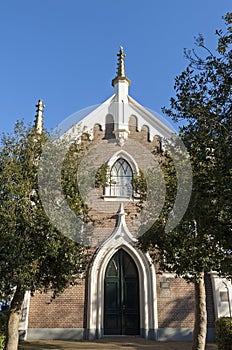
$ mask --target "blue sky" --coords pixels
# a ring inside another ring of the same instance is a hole
[[[206,45],[213,50],[216,46],[215,30],[223,27],[222,15],[232,10],[231,0],[41,0],[1,0],[0,5],[0,40],[1,44],[0,67],[0,131],[12,131],[15,121],[23,118],[26,123],[33,122],[35,114],[35,105],[40,97],[46,105],[44,113],[46,129],[52,129],[70,115],[83,108],[101,103],[113,94],[111,80],[115,77],[118,49],[121,44],[126,54],[126,72],[131,81],[130,95],[143,105],[159,113],[162,107],[169,105],[169,100],[173,93],[174,78],[185,68],[187,63],[183,55],[184,48],[194,48],[194,37],[201,33],[205,37]]]

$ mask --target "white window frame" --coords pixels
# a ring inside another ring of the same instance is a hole
[[[109,201],[134,201],[133,190],[131,191],[131,195],[118,195],[112,194],[112,190],[111,177],[111,170],[115,163],[121,158],[125,160],[129,165],[132,171],[132,178],[139,174],[139,169],[133,157],[128,153],[126,151],[120,150],[120,151],[116,153],[111,157],[107,163],[108,168],[107,175],[107,182],[105,186],[104,187],[104,200]]]

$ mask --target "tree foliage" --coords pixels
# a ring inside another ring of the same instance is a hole
[[[22,122],[18,122],[12,135],[3,134],[0,146],[0,192],[1,196],[0,223],[0,298],[7,299],[13,296],[11,307],[12,314],[19,314],[25,291],[33,292],[37,290],[44,291],[53,290],[53,297],[60,293],[68,286],[76,280],[83,271],[87,261],[84,247],[67,237],[50,223],[49,218],[46,214],[39,196],[38,173],[38,163],[42,150],[43,144],[47,141],[48,135],[39,135],[34,128],[27,128]],[[70,192],[69,201],[76,210],[81,210],[82,202],[74,192],[75,182],[70,183],[67,170],[62,183],[67,198]],[[12,326],[17,328],[17,325],[9,322],[8,331]],[[52,164],[52,157],[49,166],[56,168],[56,163]],[[70,166],[71,172],[74,166]]]
[[[19,284],[26,289],[33,291],[40,289],[45,290],[51,287],[56,292],[60,292],[70,281],[77,273],[83,264],[83,248],[59,232],[50,224],[49,219],[45,213],[38,194],[37,161],[40,154],[42,145],[46,140],[45,136],[35,135],[33,129],[26,129],[22,123],[16,123],[14,136],[3,135],[1,146],[0,170],[0,184],[1,200],[0,223],[0,238],[1,242],[0,246],[1,262],[0,270],[1,282],[0,291],[2,296],[7,295]]]
[[[176,94],[170,101],[170,107],[163,109],[166,114],[175,120],[184,123],[179,133],[190,156],[193,175],[193,187],[189,206],[183,218],[177,227],[169,233],[164,230],[173,202],[176,187],[173,181],[173,166],[168,159],[163,162],[163,168],[166,175],[167,190],[164,208],[159,218],[148,232],[140,238],[140,245],[142,249],[152,251],[154,260],[159,264],[161,270],[171,271],[187,280],[195,283],[196,298],[195,327],[195,333],[193,345],[194,350],[204,349],[205,345],[206,325],[205,309],[201,305],[204,298],[203,277],[205,273],[213,270],[224,276],[231,277],[232,273],[231,255],[232,251],[232,188],[231,184],[232,172],[232,52],[232,13],[227,13],[224,18],[226,29],[216,31],[218,42],[217,50],[214,55],[205,45],[204,38],[200,35],[196,40],[197,50],[185,50],[185,55],[189,63],[185,70],[176,78],[174,86]],[[198,50],[204,50],[201,55]]]
[[[215,35],[219,36],[217,54],[213,55],[204,45],[204,41],[201,35],[197,42],[199,48],[205,49],[207,53],[206,57],[200,57],[195,50],[185,51],[189,64],[185,70],[175,80],[176,97],[171,99],[171,107],[163,109],[167,115],[179,121],[184,121],[184,125],[180,131],[180,135],[190,155],[193,174],[193,188],[190,203],[184,217],[177,227],[170,234],[163,231],[174,200],[176,187],[174,179],[175,169],[168,157],[163,163],[163,169],[165,173],[167,186],[166,201],[161,217],[140,241],[143,249],[155,248],[157,258],[163,269],[175,271],[179,275],[186,275],[188,279],[197,278],[199,272],[214,270],[228,275],[232,275],[230,259],[232,244],[231,230],[232,226],[231,208],[232,198],[231,182],[232,172],[232,83],[232,53],[231,49],[232,37],[232,13],[225,16],[227,31],[223,35],[222,31],[217,31]]]

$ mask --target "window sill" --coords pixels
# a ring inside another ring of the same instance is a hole
[[[103,201],[107,201],[124,202],[135,202],[139,201],[139,198],[137,198],[126,196],[109,196],[105,195],[101,197],[105,200]]]

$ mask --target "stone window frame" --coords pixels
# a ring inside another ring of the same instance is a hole
[[[122,159],[126,161],[129,165],[132,171],[132,178],[137,175],[139,175],[139,169],[137,164],[133,157],[130,154],[123,150],[121,150],[117,152],[108,160],[107,165],[108,170],[107,173],[107,182],[105,186],[104,187],[104,193],[103,197],[105,201],[121,201],[119,202],[126,201],[133,201],[135,200],[133,191],[132,191],[130,196],[128,195],[112,195],[111,178],[111,172],[112,168],[119,159]]]

